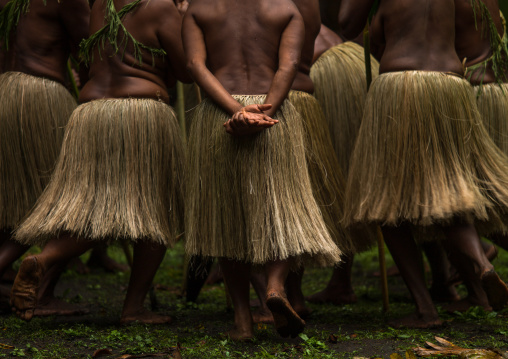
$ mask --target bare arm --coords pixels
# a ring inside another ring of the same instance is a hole
[[[182,34],[183,38],[183,43],[187,60],[187,68],[198,85],[221,107],[231,116],[242,109],[242,105],[235,100],[228,92],[219,81],[209,70],[206,65],[207,54],[203,32],[196,22],[190,8],[184,17]]]
[[[339,32],[342,37],[348,40],[351,40],[357,37],[363,30],[368,19],[368,16],[375,0],[342,0],[340,6],[338,22],[339,22]]]
[[[305,38],[305,28],[302,16],[296,11],[289,22],[282,34],[279,49],[279,65],[272,82],[265,100],[265,104],[271,104],[272,108],[265,112],[268,116],[272,117],[280,107],[287,96],[297,72],[303,45]]]
[[[191,83],[192,79],[186,69],[185,55],[182,42],[182,37],[181,33],[182,27],[182,17],[179,11],[172,1],[167,3],[167,10],[160,17],[161,21],[158,34],[159,39],[163,47],[168,54],[172,75],[176,77],[179,81],[186,83]]]
[[[79,61],[79,44],[83,39],[88,37],[90,16],[90,8],[87,0],[75,0],[71,1],[63,1],[59,6],[60,18],[68,34],[70,42],[70,48],[72,57],[77,61]],[[79,67],[79,79],[82,85],[84,85],[88,79],[88,69],[83,62]]]

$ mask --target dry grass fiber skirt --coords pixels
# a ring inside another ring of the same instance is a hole
[[[322,265],[333,265],[339,261],[341,252],[331,238],[313,194],[307,168],[304,141],[304,128],[301,117],[292,104],[286,100],[275,116],[279,123],[257,134],[243,137],[234,137],[226,133],[222,124],[230,117],[209,99],[205,99],[196,109],[189,142],[189,173],[187,182],[186,223],[186,249],[189,254],[216,257],[224,257],[254,264],[261,264],[274,260],[295,259],[297,263],[306,260]],[[235,95],[235,99],[243,105],[264,103],[265,95]]]
[[[482,234],[506,231],[504,220],[508,206],[508,159],[497,147],[490,138],[482,123],[470,84],[465,80],[458,77],[437,72],[409,71],[382,74],[374,81],[367,97],[366,107],[352,159],[347,188],[345,225],[360,222],[373,222],[383,225],[397,225],[404,222],[419,226],[445,225],[458,218],[473,222]]]
[[[300,114],[303,120],[307,163],[313,194],[322,213],[323,217],[332,237],[343,252],[352,253],[362,249],[361,242],[353,243],[349,233],[345,231],[341,222],[344,212],[344,206],[345,178],[334,151],[326,120],[320,105],[314,96],[300,91],[290,91],[288,99]]]
[[[482,117],[485,127],[496,145],[506,154],[508,154],[508,84],[499,85],[496,83],[482,85],[481,87],[477,86],[474,87],[474,92],[477,97],[478,108]]]
[[[335,152],[343,172],[347,176],[351,156],[361,122],[367,94],[367,87],[365,67],[364,47],[352,42],[347,42],[331,48],[321,55],[311,68],[310,74],[315,86],[314,95],[322,106],[329,128]],[[371,55],[372,73],[374,79],[378,76],[379,66],[378,62]]]
[[[0,75],[0,229],[11,230],[17,227],[22,219],[26,216],[48,183],[61,147],[65,128],[70,115],[77,105],[74,99],[64,86],[54,81],[17,72],[8,72]]]
[[[183,228],[183,185],[185,154],[180,131],[173,109],[162,102],[149,99],[111,99],[92,101],[81,105],[73,112],[66,130],[64,142],[51,181],[37,203],[33,211],[16,232],[16,239],[25,243],[41,243],[60,233],[69,233],[74,236],[93,240],[112,240],[120,238],[132,240],[147,240],[171,246]]]

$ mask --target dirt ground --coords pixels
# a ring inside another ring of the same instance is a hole
[[[79,303],[91,311],[85,316],[36,318],[26,323],[5,312],[0,315],[0,358],[26,357],[31,358],[90,358],[105,354],[104,358],[349,358],[357,357],[388,358],[396,353],[403,357],[415,347],[424,346],[426,341],[436,343],[435,336],[446,339],[461,347],[481,349],[491,348],[501,352],[508,351],[508,311],[487,313],[477,307],[464,314],[450,314],[440,310],[440,316],[446,321],[444,327],[427,330],[392,329],[387,320],[411,313],[414,309],[404,284],[399,276],[389,277],[390,299],[390,311],[385,314],[382,309],[379,279],[371,274],[377,269],[377,252],[373,250],[356,258],[353,277],[358,300],[356,304],[340,306],[326,305],[309,305],[313,311],[303,335],[294,339],[283,339],[268,325],[259,325],[256,329],[256,339],[251,343],[234,343],[220,335],[232,324],[233,312],[227,305],[222,282],[205,287],[196,303],[187,303],[180,297],[183,271],[183,250],[179,247],[167,254],[155,281],[155,301],[147,298],[146,307],[156,304],[157,311],[170,314],[174,320],[170,325],[147,326],[141,325],[119,326],[118,321],[128,279],[127,273],[106,273],[98,269],[87,275],[80,275],[70,270],[63,276],[56,293],[68,302]],[[308,269],[304,278],[304,294],[310,294],[323,288],[330,275],[330,269]],[[508,255],[501,253],[495,264],[503,278],[507,281]],[[114,248],[109,251],[119,261],[123,260],[123,252]]]

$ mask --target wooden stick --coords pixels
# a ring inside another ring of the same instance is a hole
[[[381,284],[383,303],[383,311],[388,313],[389,309],[389,295],[387,279],[387,274],[385,254],[385,250],[383,236],[381,229],[378,225],[377,228],[377,234],[378,250],[379,264]]]

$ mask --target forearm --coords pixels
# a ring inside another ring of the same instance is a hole
[[[287,97],[297,72],[296,66],[290,66],[286,68],[281,68],[276,72],[271,85],[268,92],[264,103],[273,105],[271,109],[265,112],[268,116],[273,117]]]
[[[205,92],[211,97],[211,99],[227,112],[231,116],[242,108],[243,106],[235,100],[212,73],[202,63],[198,64],[192,62],[188,65],[188,69],[195,81],[201,88]]]

